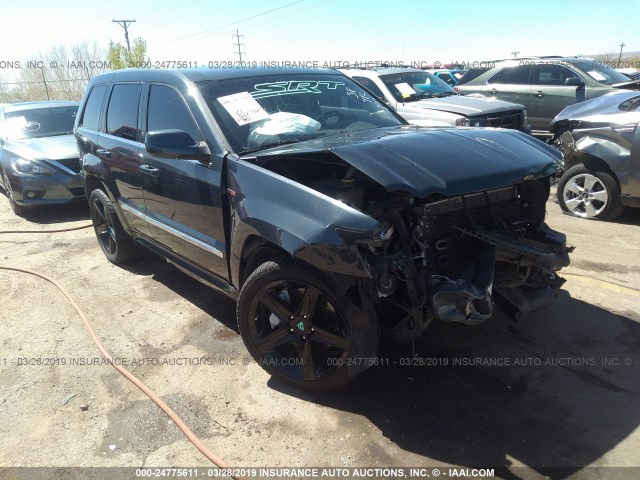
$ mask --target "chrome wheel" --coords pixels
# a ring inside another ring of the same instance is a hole
[[[600,179],[593,175],[588,173],[583,173],[574,176],[569,179],[564,186],[562,194],[564,203],[569,211],[574,215],[585,218],[592,218],[597,216],[603,212],[609,203],[609,194],[606,187]]]

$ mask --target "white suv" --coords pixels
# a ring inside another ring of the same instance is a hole
[[[432,74],[421,69],[381,67],[373,69],[341,69],[340,71],[358,82],[393,108],[410,123],[425,126],[466,126],[495,127],[515,129],[530,133],[531,129],[528,123],[526,110],[523,105],[499,100],[467,97],[461,95],[443,81]]]

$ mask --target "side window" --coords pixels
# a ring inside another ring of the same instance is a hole
[[[79,126],[87,129],[97,131],[98,129],[100,112],[106,90],[106,85],[98,85],[93,87],[89,95],[80,121]]]
[[[566,79],[578,76],[566,67],[556,64],[538,64],[537,71],[533,83],[537,85],[564,85]]]
[[[137,141],[139,132],[138,125],[138,108],[142,84],[128,84],[114,84],[107,110],[107,114],[106,129],[107,133],[113,135],[127,139]]]
[[[487,83],[492,84],[523,84],[521,85],[529,84],[529,79],[532,68],[532,65],[520,65],[522,66],[509,67],[505,68],[500,71],[490,79],[489,79]]]
[[[358,76],[354,76],[353,79],[368,89],[378,97],[382,99],[385,98],[383,93],[380,89],[375,83],[374,81],[366,77]]]
[[[152,84],[150,90],[147,117],[147,131],[151,131],[169,129],[177,129],[185,131],[196,141],[201,140],[201,135],[197,126],[182,96],[175,90],[168,86]]]
[[[437,77],[447,83],[448,85],[452,86],[456,83],[450,73],[445,72],[437,75]]]

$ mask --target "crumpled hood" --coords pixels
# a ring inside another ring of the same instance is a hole
[[[15,140],[9,140],[4,148],[16,155],[29,160],[39,159],[56,160],[70,159],[78,156],[77,145],[73,134],[56,136],[39,138]]]
[[[616,91],[593,99],[571,105],[564,108],[551,122],[551,126],[559,122],[570,120],[576,120],[618,123],[622,122],[629,123],[624,118],[638,118],[638,112],[624,112],[619,109],[619,105],[626,100],[636,97],[640,97],[640,92],[634,91]]]
[[[611,86],[618,89],[636,90],[640,90],[640,79],[635,79],[637,80],[631,80],[627,82],[624,82],[613,84]]]
[[[562,154],[546,144],[518,131],[512,130],[469,128],[434,129],[406,126],[400,127],[366,130],[349,134],[326,137],[262,151],[253,155],[262,158],[274,155],[282,158],[289,155],[299,158],[306,153],[328,151],[350,164],[390,191],[402,191],[424,198],[434,195],[451,195],[498,188],[518,183],[529,177],[540,177],[554,172],[562,158]]]
[[[403,105],[399,104],[398,108],[407,109],[427,109],[443,111],[460,114],[469,117],[501,112],[511,111],[515,110],[520,111],[524,109],[524,105],[499,100],[471,97],[459,95],[451,95],[451,96],[440,98],[423,99],[413,102],[406,103]]]

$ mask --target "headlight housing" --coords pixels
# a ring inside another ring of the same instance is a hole
[[[36,175],[54,175],[56,171],[41,161],[33,161],[15,157],[11,159],[11,164],[14,170],[18,172],[23,174]]]

